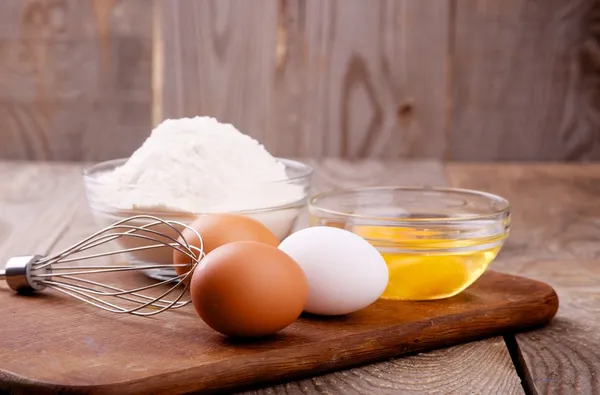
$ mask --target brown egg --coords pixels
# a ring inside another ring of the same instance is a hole
[[[246,216],[234,214],[206,214],[197,218],[190,226],[198,232],[203,240],[203,244],[205,254],[209,253],[213,250],[225,244],[237,241],[254,241],[264,243],[276,247],[279,245],[280,241],[267,227],[260,222]],[[187,266],[176,266],[174,270],[180,275],[189,271],[190,257],[174,249],[173,258],[174,265],[189,265]],[[198,248],[200,247],[200,241],[195,233],[186,228],[182,233],[184,238],[189,244]],[[179,241],[183,242],[180,236]]]
[[[195,270],[190,287],[191,299],[197,313],[208,326],[225,335],[239,337],[257,337],[275,333],[293,323],[303,311],[308,295],[308,282],[300,266],[287,254],[275,247],[262,243],[250,241],[241,241],[227,244],[216,249],[206,256]]]

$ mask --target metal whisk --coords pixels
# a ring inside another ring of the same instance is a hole
[[[156,315],[166,310],[180,308],[189,304],[191,300],[182,300],[187,288],[185,281],[204,256],[202,236],[188,225],[175,221],[169,221],[147,215],[138,215],[117,222],[97,232],[68,248],[51,256],[25,256],[13,257],[7,262],[5,270],[0,272],[0,279],[5,279],[9,287],[19,293],[29,293],[50,288],[107,311],[117,313],[125,313],[142,316]],[[190,258],[189,270],[182,274],[157,283],[128,290],[84,278],[86,275],[102,273],[136,271],[154,269],[174,268],[174,264],[136,265],[131,264],[86,266],[68,264],[112,255],[169,247],[182,253]],[[151,244],[132,248],[120,249],[81,256],[74,255],[122,238],[134,238]],[[200,248],[190,246],[176,226],[191,230],[200,239]],[[166,225],[179,236],[182,242],[171,236],[152,229],[160,225]],[[155,297],[144,292],[166,285],[170,288]],[[132,225],[132,222],[141,220],[153,221],[141,226]],[[177,295],[172,299],[163,299],[171,294]],[[125,306],[117,304],[121,302],[129,304]]]

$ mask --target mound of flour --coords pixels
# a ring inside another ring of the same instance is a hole
[[[288,204],[303,199],[302,187],[289,183],[267,184],[272,182],[288,180],[284,166],[268,153],[266,149],[255,140],[239,131],[230,124],[224,124],[209,116],[166,120],[156,127],[140,148],[121,166],[100,176],[98,180],[102,186],[96,199],[111,207],[128,210],[135,209],[197,213],[249,210]]]

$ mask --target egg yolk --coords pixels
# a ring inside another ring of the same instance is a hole
[[[421,230],[399,227],[367,226],[355,226],[353,231],[367,240],[380,251],[389,268],[389,284],[381,297],[384,299],[418,300],[437,299],[454,296],[468,287],[481,275],[496,256],[500,248],[494,239],[461,240],[432,238],[440,231],[433,230]]]

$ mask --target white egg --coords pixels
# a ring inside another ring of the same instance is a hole
[[[309,291],[308,300],[304,310],[309,313],[321,315],[341,315],[357,311],[368,306],[378,299],[384,291],[387,285],[389,275],[387,266],[382,256],[374,247],[361,237],[351,232],[333,227],[321,226],[306,228],[292,234],[280,243],[279,248],[290,256],[301,266],[305,273],[309,284]]]

